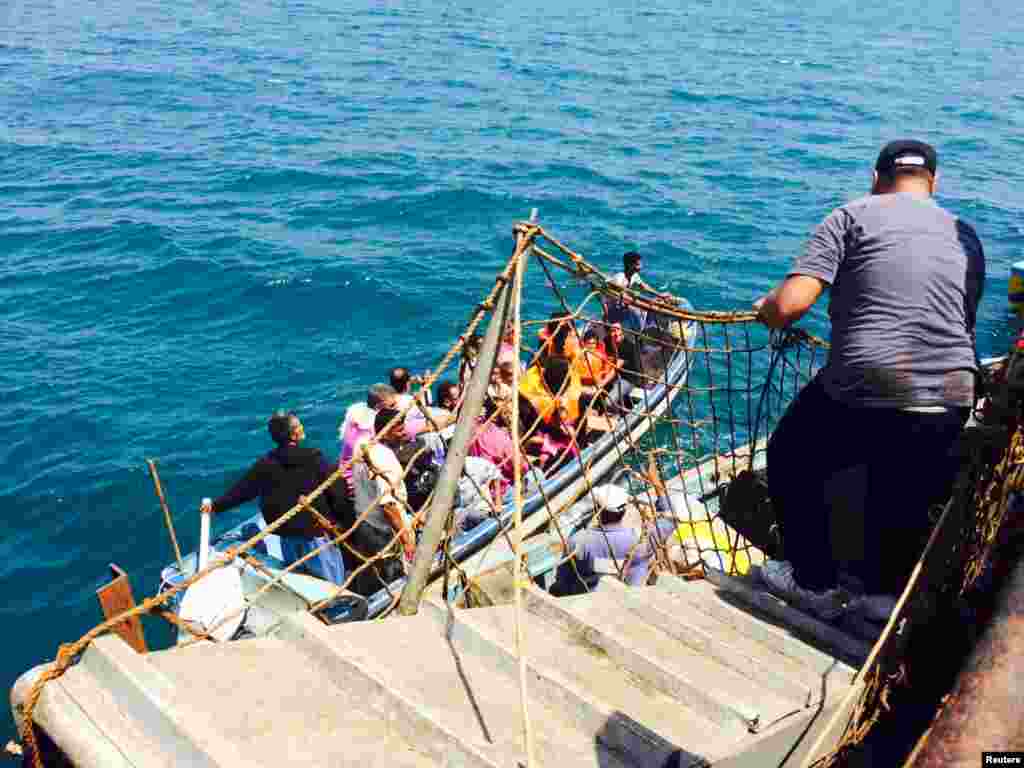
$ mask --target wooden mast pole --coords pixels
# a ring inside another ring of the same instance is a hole
[[[521,590],[522,584],[522,511],[523,501],[522,448],[520,441],[518,396],[521,371],[517,354],[513,370],[511,431],[512,435],[514,476],[513,561],[513,586],[515,625],[515,649],[517,654],[524,744],[526,756],[526,768],[531,768],[535,765],[532,727],[528,709],[527,672]],[[523,277],[528,262],[524,255],[515,265],[514,278],[514,289],[512,293],[512,315],[514,331],[513,346],[518,352],[522,347],[521,307]],[[535,221],[537,212],[535,208],[531,213],[531,222]],[[521,234],[520,242],[526,239]]]
[[[511,285],[507,280],[495,298],[495,308],[481,350],[465,393],[454,435],[451,441],[444,466],[439,477],[423,531],[416,549],[415,558],[398,606],[399,615],[415,615],[418,611],[419,603],[426,585],[434,558],[443,538],[445,525],[457,488],[458,481],[462,474],[469,443],[473,436],[477,425],[477,417],[482,407],[492,370],[500,345],[502,333],[509,316],[512,293]],[[519,236],[514,257],[513,276],[532,238]]]

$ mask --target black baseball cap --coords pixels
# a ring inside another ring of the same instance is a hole
[[[908,168],[925,168],[934,175],[937,167],[937,153],[933,147],[923,142],[915,140],[897,140],[889,143],[883,147],[876,162],[875,170],[882,174],[890,176],[901,169]]]

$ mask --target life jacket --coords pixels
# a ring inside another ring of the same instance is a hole
[[[571,362],[578,354],[581,348],[578,334],[574,328],[570,329],[566,337],[563,350],[557,353],[553,348],[551,335],[545,326],[538,331],[538,336],[541,342],[542,355],[546,354],[554,356],[563,357]]]
[[[597,384],[613,367],[612,363],[600,347],[594,350],[583,348],[572,362],[574,372],[579,378],[582,384],[589,385]]]
[[[558,422],[557,413],[562,410],[562,424],[574,423],[579,419],[580,413],[579,399],[581,394],[581,383],[577,371],[570,365],[568,384],[564,387],[562,397],[555,397],[548,388],[544,380],[541,365],[535,365],[530,367],[520,381],[519,391],[531,404],[544,424],[554,426]]]

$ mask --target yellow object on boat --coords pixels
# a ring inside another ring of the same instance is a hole
[[[750,571],[751,558],[746,550],[748,546],[743,538],[720,521],[718,526],[713,526],[712,522],[706,520],[682,523],[677,527],[675,535],[685,550],[696,555],[708,565],[722,570],[726,573],[745,575]],[[742,548],[736,550],[737,542]]]
[[[1020,316],[1024,316],[1024,262],[1017,262],[1011,265],[1011,272],[1008,289],[1008,299],[1011,309]]]

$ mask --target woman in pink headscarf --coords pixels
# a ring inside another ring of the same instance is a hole
[[[468,448],[468,455],[487,459],[501,471],[502,479],[499,485],[499,498],[503,497],[514,480],[515,453],[514,446],[509,430],[511,402],[496,402],[488,400],[485,421],[479,426]],[[522,454],[521,469],[524,474],[531,469],[524,453]],[[489,418],[496,412],[494,419]]]

